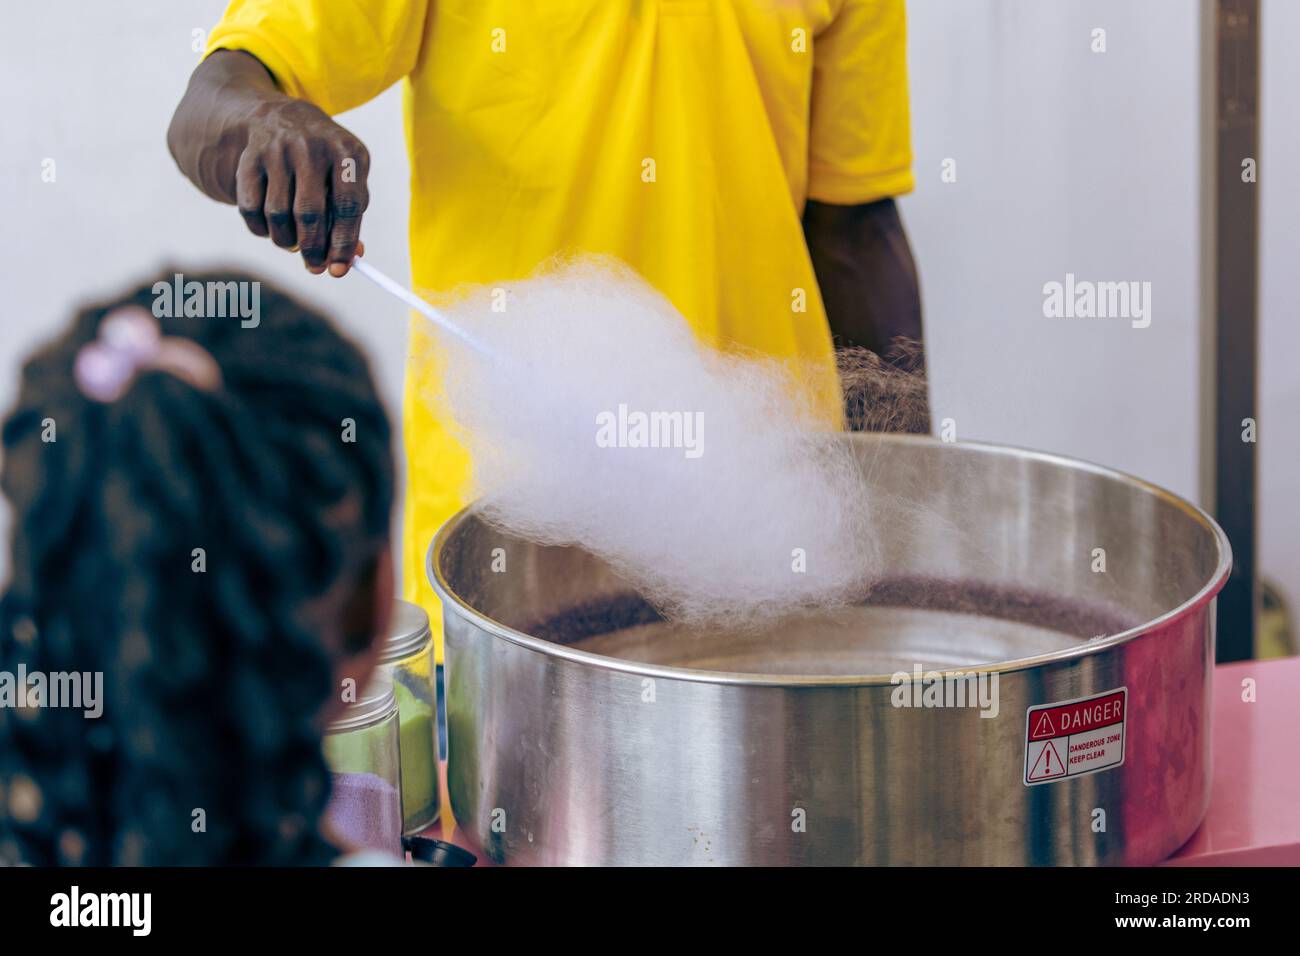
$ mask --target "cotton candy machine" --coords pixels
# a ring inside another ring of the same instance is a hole
[[[458,824],[489,860],[517,864],[1148,864],[1173,853],[1197,828],[1209,801],[1209,689],[1214,657],[1214,598],[1229,572],[1230,550],[1221,529],[1197,508],[1159,488],[1104,468],[1047,454],[905,436],[848,435],[879,501],[879,530],[889,575],[860,607],[797,614],[765,632],[697,633],[666,623],[602,562],[579,549],[536,546],[501,533],[466,510],[443,527],[429,552],[430,574],[444,606],[450,801]]]

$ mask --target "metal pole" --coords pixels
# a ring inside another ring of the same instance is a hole
[[[1205,496],[1231,543],[1235,559],[1231,577],[1218,599],[1217,656],[1219,663],[1253,657],[1258,605],[1256,553],[1257,445],[1249,438],[1258,425],[1257,377],[1258,355],[1257,286],[1258,274],[1258,207],[1256,178],[1259,153],[1259,0],[1207,0],[1202,51],[1203,96],[1210,98],[1203,108],[1203,165],[1206,237],[1203,246],[1209,326],[1202,344],[1208,347],[1203,388],[1213,398],[1204,472]]]

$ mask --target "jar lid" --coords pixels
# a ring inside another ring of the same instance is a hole
[[[389,635],[381,654],[380,662],[386,664],[406,658],[424,649],[432,639],[431,629],[427,613],[419,606],[397,598],[394,604],[393,621]]]
[[[377,668],[371,680],[359,693],[356,700],[348,703],[347,707],[339,717],[329,722],[325,732],[332,734],[347,732],[366,728],[381,722],[397,710],[397,706],[391,674],[383,668]]]

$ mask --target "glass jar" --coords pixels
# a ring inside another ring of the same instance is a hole
[[[390,675],[380,667],[371,682],[341,716],[328,724],[322,748],[332,776],[331,798],[325,812],[331,830],[353,847],[375,849],[402,857],[401,767],[398,708]]]
[[[440,809],[438,775],[437,712],[432,634],[427,613],[418,606],[399,599],[395,603],[392,629],[380,657],[380,667],[391,675],[399,711],[402,796],[404,832],[409,835],[421,831],[437,820]]]

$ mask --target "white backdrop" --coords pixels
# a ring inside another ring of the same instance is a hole
[[[955,419],[958,435],[1057,450],[1114,465],[1193,496],[1197,493],[1198,9],[1193,0],[1097,0],[1086,5],[1055,0],[910,0],[910,52],[917,190],[903,205],[922,273],[936,417]],[[65,321],[76,302],[116,291],[163,265],[231,264],[263,273],[331,311],[369,351],[390,407],[397,411],[405,347],[404,312],[359,278],[310,277],[295,258],[247,234],[235,210],[204,200],[175,169],[163,143],[167,121],[196,58],[192,32],[213,25],[224,5],[216,0],[137,0],[128,4],[43,0],[8,6],[0,36],[0,118],[6,131],[0,157],[0,207],[9,212],[8,248],[0,270],[4,314],[0,350],[0,404],[9,405],[21,356]],[[1262,158],[1265,356],[1263,430],[1263,567],[1300,597],[1300,512],[1287,500],[1300,475],[1290,356],[1299,337],[1281,283],[1296,261],[1300,195],[1284,187],[1283,166],[1300,154],[1293,106],[1268,92],[1297,89],[1300,71],[1282,44],[1300,28],[1300,7],[1268,0],[1265,13],[1265,150]],[[405,277],[407,179],[398,91],[340,119],[367,143],[373,158],[372,203],[363,232],[370,257],[385,271]],[[1071,271],[1083,280],[1152,282],[1153,322],[1144,330],[1113,320],[1049,320],[1042,316],[1042,285]],[[1091,53],[1091,30],[1106,29],[1107,52]],[[956,160],[957,182],[941,182],[941,163]],[[56,182],[40,181],[45,159],[56,161]]]
[[[924,284],[936,419],[955,418],[958,437],[986,439],[1072,454],[1112,465],[1193,497],[1198,491],[1198,169],[1198,29],[1195,4],[1180,0],[1135,4],[1121,0],[1082,4],[1032,0],[956,3],[949,0],[915,0],[910,5],[910,55],[917,190],[904,204]],[[1152,322],[1140,330],[1121,320],[1044,318],[1042,286],[1069,273],[1081,279],[1152,282]],[[942,182],[941,165],[947,157],[956,161],[957,182]],[[1106,30],[1106,53],[1092,53],[1092,30]]]
[[[1300,32],[1300,5],[1290,0],[1264,0],[1262,15],[1262,143],[1260,163],[1261,217],[1260,240],[1261,402],[1259,452],[1260,474],[1260,564],[1262,571],[1282,588],[1294,608],[1300,600],[1300,421],[1300,374],[1296,367],[1300,349],[1300,298],[1291,287],[1300,265],[1300,106],[1296,103],[1300,84],[1300,59],[1296,56],[1293,40]]]

